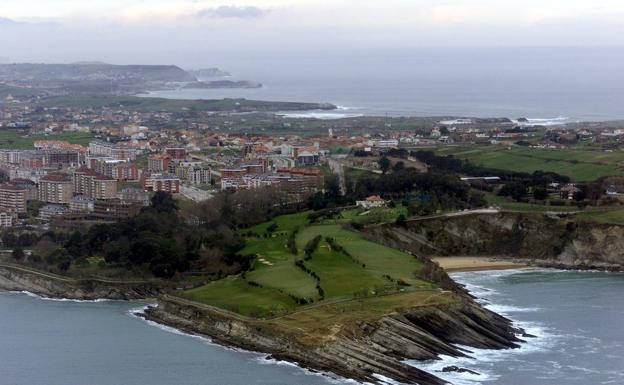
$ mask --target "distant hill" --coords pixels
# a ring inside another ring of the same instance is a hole
[[[217,80],[219,81],[206,81],[192,82],[187,84],[182,88],[189,89],[239,89],[262,88],[263,86],[261,83],[242,80],[244,81]]]
[[[21,63],[15,64],[0,64],[0,81],[27,82],[72,81],[88,81],[101,80],[147,82],[188,82],[197,80],[194,76],[174,65],[115,65],[93,62],[91,63],[55,64]]]
[[[231,74],[218,68],[214,67],[215,68],[202,69],[196,70],[192,70],[188,71],[190,74],[200,80],[208,78],[228,77],[232,75]]]

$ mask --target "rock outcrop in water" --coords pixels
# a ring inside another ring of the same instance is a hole
[[[441,256],[464,255],[489,255],[501,258],[521,259],[538,266],[577,269],[596,269],[616,271],[624,270],[624,226],[607,225],[536,213],[523,213],[501,212],[499,213],[441,217],[408,221],[404,228],[389,224],[368,227],[364,231],[368,238],[393,247],[404,249],[419,255],[436,255]]]

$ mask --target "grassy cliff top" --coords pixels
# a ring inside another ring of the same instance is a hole
[[[231,276],[185,292],[181,295],[188,299],[232,311],[247,316],[262,318],[270,318],[321,306],[360,300],[420,293],[417,297],[430,298],[432,291],[437,292],[434,284],[417,278],[422,265],[414,256],[367,240],[361,234],[343,228],[339,220],[324,220],[317,224],[309,224],[307,212],[277,217],[273,220],[242,232],[249,244],[241,253],[256,255],[250,272],[237,276]],[[315,240],[317,244],[313,251],[309,251]]]

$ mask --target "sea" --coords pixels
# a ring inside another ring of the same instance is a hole
[[[262,100],[313,102],[330,102],[340,107],[334,111],[285,112],[285,116],[330,119],[368,115],[383,116],[447,116],[527,118],[538,124],[556,124],[581,121],[600,121],[624,119],[624,77],[622,73],[624,58],[624,47],[528,47],[506,48],[435,48],[371,50],[357,50],[346,47],[342,50],[232,53],[179,64],[186,68],[196,68],[217,66],[230,72],[233,80],[251,80],[263,83],[264,87],[259,89],[217,89],[199,90],[181,89],[151,93],[146,96],[184,99],[244,98]]]
[[[300,369],[293,364],[268,360],[264,355],[226,348],[214,344],[207,338],[191,335],[141,319],[137,314],[149,304],[137,302],[104,301],[88,302],[44,299],[23,293],[1,293],[0,298],[0,385],[306,385],[351,384],[355,383]],[[507,316],[535,337],[529,338],[517,349],[496,351],[467,348],[470,358],[443,357],[439,361],[411,363],[415,366],[427,370],[457,385],[567,385],[624,384],[624,378],[624,289],[624,273],[582,272],[535,269],[516,270],[455,273],[452,277],[464,285],[487,307]],[[442,372],[443,368],[452,365],[471,370],[479,374]]]

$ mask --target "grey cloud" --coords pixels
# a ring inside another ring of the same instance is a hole
[[[243,6],[229,5],[227,6],[221,6],[214,8],[209,8],[201,10],[197,15],[202,18],[206,17],[221,18],[239,18],[243,19],[248,18],[259,18],[264,16],[269,12],[261,8],[256,7],[252,6]]]

